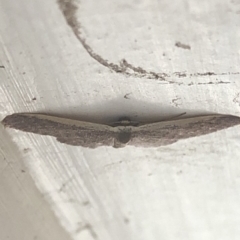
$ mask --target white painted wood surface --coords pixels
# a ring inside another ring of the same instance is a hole
[[[14,112],[39,112],[98,122],[112,121],[126,115],[137,121],[156,121],[174,116],[185,111],[189,114],[213,112],[240,116],[240,30],[240,1],[213,0],[209,1],[146,1],[112,1],[108,0],[72,2],[77,7],[64,14],[60,10],[73,5],[64,6],[53,0],[18,1],[10,0],[0,0],[0,99],[1,119]],[[58,142],[53,138],[4,129],[1,125],[0,183],[0,239],[54,239],[153,240],[157,239],[212,240],[239,240],[240,233],[240,126],[203,136],[186,140],[164,147],[146,149],[131,147],[120,149],[105,147],[94,149],[67,146]],[[71,28],[71,22],[79,26],[78,30]]]

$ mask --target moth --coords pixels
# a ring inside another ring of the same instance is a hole
[[[127,118],[123,118],[114,124],[112,125],[107,125],[68,119],[41,114],[18,113],[7,116],[2,122],[5,127],[16,129],[23,131],[37,134],[53,136],[60,142],[70,145],[94,148],[101,146],[111,146],[117,148],[123,147],[129,145],[147,147],[157,147],[171,144],[179,140],[207,134],[238,125],[240,124],[240,117],[229,115],[223,115],[217,114],[164,121],[147,124],[136,123]]]

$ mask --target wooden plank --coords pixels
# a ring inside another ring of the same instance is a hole
[[[240,116],[239,108],[240,104],[239,59],[240,38],[239,31],[240,23],[239,6],[235,1],[227,2],[223,0],[201,1],[128,1],[122,0],[76,1],[50,0],[20,1],[9,0],[0,2],[0,98],[1,118],[16,112],[39,112],[99,123],[114,121],[126,116],[135,121],[151,122],[174,117],[184,112],[189,116],[202,113],[220,113]],[[0,142],[2,182],[0,192],[1,210],[1,225],[6,227],[2,238],[16,239],[17,234],[31,240],[35,235],[40,239],[69,239],[140,240],[171,239],[238,240],[240,235],[240,177],[239,125],[213,134],[180,141],[165,147],[144,149],[132,147],[117,149],[106,147],[91,149],[63,145],[52,138],[1,128],[3,138]]]

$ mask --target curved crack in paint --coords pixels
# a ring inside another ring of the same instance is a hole
[[[235,75],[239,75],[240,72],[232,72],[216,73],[212,72],[198,73],[193,73],[189,74],[185,72],[175,72],[171,74],[163,73],[157,73],[152,71],[148,71],[140,67],[136,67],[129,63],[124,59],[121,60],[119,65],[114,63],[112,63],[102,57],[96,53],[94,51],[86,42],[86,40],[82,37],[81,30],[81,25],[76,16],[78,9],[77,5],[75,0],[57,0],[59,6],[65,18],[67,23],[71,28],[75,35],[89,55],[98,62],[102,65],[117,73],[124,74],[128,76],[139,77],[144,77],[150,79],[156,79],[164,81],[170,84],[176,84],[181,85],[186,84],[173,81],[165,79],[170,78],[174,76],[181,78],[191,77],[206,76]],[[228,84],[231,82],[225,82],[221,81],[219,82],[197,83],[197,85],[202,84]],[[186,85],[190,86],[195,84],[191,83]],[[133,72],[129,72],[130,69]]]

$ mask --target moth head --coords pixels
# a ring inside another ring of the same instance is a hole
[[[139,124],[140,123],[136,121],[132,121],[129,117],[120,117],[117,121],[112,123],[113,126],[138,126]]]

